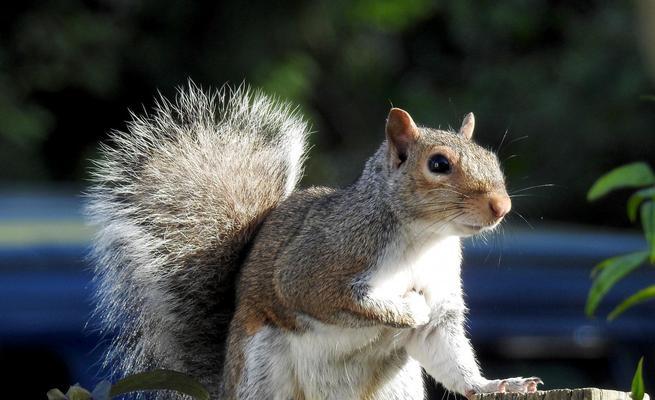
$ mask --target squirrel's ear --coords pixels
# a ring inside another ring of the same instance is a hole
[[[465,116],[461,126],[459,130],[459,134],[464,136],[465,138],[470,139],[472,138],[475,125],[475,119],[474,114],[471,112]]]
[[[389,113],[386,124],[386,134],[389,147],[391,160],[396,167],[406,160],[409,146],[418,139],[420,134],[418,129],[411,116],[404,110],[397,108],[392,108]]]

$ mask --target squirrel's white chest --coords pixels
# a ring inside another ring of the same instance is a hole
[[[452,300],[453,296],[459,296],[461,289],[460,267],[461,263],[461,247],[458,237],[445,237],[428,243],[422,244],[400,241],[389,245],[368,278],[368,285],[373,293],[383,297],[394,296],[402,296],[411,290],[422,292],[430,305],[435,305]]]

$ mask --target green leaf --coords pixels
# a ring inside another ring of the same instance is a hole
[[[67,399],[72,400],[92,400],[91,393],[77,384],[76,385],[70,386],[66,394]]]
[[[110,394],[113,397],[122,394],[137,391],[168,390],[172,390],[180,392],[200,400],[209,400],[209,394],[205,387],[188,375],[175,371],[159,369],[140,373],[129,376],[122,379],[112,386]]]
[[[643,251],[615,257],[605,260],[595,267],[591,274],[598,273],[593,282],[589,292],[585,309],[586,316],[592,316],[602,299],[611,288],[621,279],[645,262],[648,257],[648,251]]]
[[[636,162],[619,167],[610,171],[599,178],[592,186],[587,195],[587,199],[591,201],[595,200],[603,196],[613,190],[621,188],[636,187],[642,187],[648,185],[655,184],[655,175],[651,169],[646,163],[640,162]]]
[[[637,216],[637,212],[641,203],[645,200],[649,198],[655,201],[655,187],[640,190],[633,194],[629,199],[627,203],[627,213],[631,221],[635,221]]]
[[[608,316],[608,320],[613,320],[625,311],[630,308],[636,305],[655,298],[655,285],[644,288],[626,299],[621,303],[617,306],[614,309]]]
[[[650,252],[650,262],[655,264],[655,201],[647,201],[642,204],[640,208],[642,226],[644,231],[645,236],[649,246]]]
[[[632,381],[631,392],[632,396],[632,400],[643,400],[645,391],[643,380],[643,371],[642,373],[643,365],[643,355],[639,361],[639,362]]]
[[[48,391],[46,395],[47,395],[48,400],[68,400],[65,394],[58,389],[52,389]]]

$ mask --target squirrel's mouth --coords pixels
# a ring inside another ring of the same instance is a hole
[[[479,231],[485,228],[486,226],[481,225],[469,224],[460,223],[460,225],[467,229],[474,231]]]
[[[497,223],[487,224],[474,224],[464,223],[460,223],[458,224],[466,230],[471,234],[475,234],[481,232],[481,231],[490,230],[494,229],[497,225]]]

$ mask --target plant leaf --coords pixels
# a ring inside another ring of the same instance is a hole
[[[48,400],[68,400],[65,394],[58,389],[55,388],[48,391],[46,395],[47,395]]]
[[[619,167],[612,170],[601,176],[592,186],[587,195],[587,199],[591,201],[595,200],[603,196],[613,190],[621,188],[636,187],[642,187],[648,185],[655,184],[655,175],[650,167],[646,163],[640,162],[636,162]]]
[[[642,373],[643,365],[643,355],[639,361],[639,362],[632,381],[631,392],[632,396],[632,400],[643,400],[645,391],[643,380],[643,371]]]
[[[594,280],[589,292],[585,309],[587,316],[592,316],[602,299],[611,288],[620,280],[647,260],[649,252],[645,251],[641,251],[620,256],[615,257],[605,260],[595,267],[594,269],[598,274]]]
[[[91,393],[82,387],[78,384],[74,384],[76,385],[70,386],[66,394],[66,398],[69,400],[92,400]]]
[[[614,309],[608,316],[608,320],[613,320],[618,316],[628,309],[636,305],[655,298],[655,285],[644,288],[626,299],[617,306]]]
[[[642,189],[633,194],[628,200],[627,205],[627,213],[631,221],[634,222],[636,219],[639,206],[643,201],[649,198],[652,200],[655,200],[655,186],[650,188]]]
[[[135,374],[124,378],[113,385],[110,392],[111,397],[130,392],[139,391],[164,390],[174,390],[188,395],[200,400],[209,400],[209,394],[205,387],[188,375],[175,371],[159,369]]]
[[[642,204],[640,208],[642,226],[644,231],[645,236],[649,246],[650,252],[650,262],[655,264],[655,201],[647,201]]]

